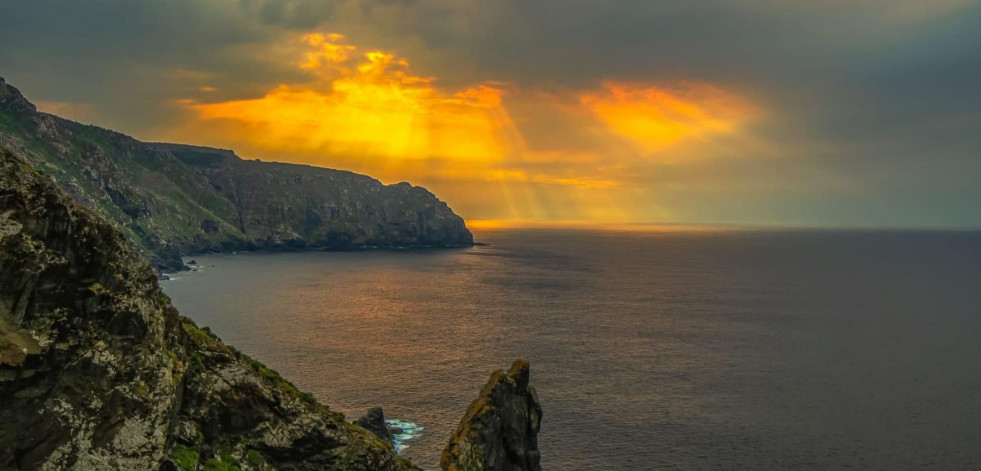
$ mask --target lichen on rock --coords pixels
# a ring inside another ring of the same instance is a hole
[[[159,288],[154,270],[109,222],[74,201],[52,181],[6,149],[0,148],[0,402],[0,470],[188,470],[201,469],[256,470],[373,470],[392,471],[417,469],[369,432],[346,421],[265,366],[230,347],[179,314]]]
[[[456,432],[443,452],[440,465],[444,471],[541,471],[537,439],[542,415],[542,411],[535,388],[529,385],[530,367],[527,361],[518,360],[505,372],[499,370],[494,372],[476,400],[472,402]]]

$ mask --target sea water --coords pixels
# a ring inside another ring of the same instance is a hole
[[[528,359],[544,411],[539,441],[546,470],[883,469],[977,469],[981,464],[981,234],[970,232],[803,231],[687,230],[650,228],[642,230],[494,230],[475,233],[478,241],[492,244],[467,249],[215,255],[193,257],[201,269],[162,284],[179,310],[353,420],[376,405],[405,431],[398,441],[402,453],[427,469],[436,469],[442,448],[491,372],[518,358]]]

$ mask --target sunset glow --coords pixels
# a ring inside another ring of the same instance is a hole
[[[676,90],[633,84],[606,82],[601,91],[584,94],[581,99],[583,105],[597,115],[616,134],[632,141],[644,152],[655,152],[686,139],[708,139],[716,135],[730,135],[739,132],[739,125],[753,115],[752,107],[742,99],[712,86],[701,84],[687,84]]]
[[[207,0],[163,5],[145,0],[102,2],[25,2],[0,18],[5,47],[0,49],[1,76],[33,98],[41,110],[119,131],[145,141],[176,142],[231,149],[244,158],[299,163],[358,172],[388,183],[407,182],[428,188],[468,220],[630,221],[741,224],[978,227],[979,172],[977,118],[981,5],[972,0],[887,0],[671,2],[617,2],[390,0]]]
[[[0,16],[0,392],[0,470],[161,470],[368,471],[728,469],[796,471],[851,469],[903,471],[981,469],[981,315],[981,0],[97,0],[10,1]]]
[[[280,84],[259,97],[219,101],[184,99],[178,105],[194,112],[194,122],[176,131],[173,138],[235,148],[245,155],[360,171],[391,182],[405,180],[431,188],[464,213],[495,220],[508,219],[626,221],[643,212],[650,219],[650,201],[638,208],[639,169],[699,153],[699,146],[717,137],[733,137],[757,114],[756,107],[737,95],[706,83],[684,83],[671,86],[605,81],[593,89],[528,89],[492,80],[458,88],[443,88],[435,76],[414,71],[408,59],[386,51],[362,49],[336,33],[312,33],[295,40],[296,60],[289,65],[307,73],[307,81]],[[564,138],[542,143],[536,128],[543,128]]]
[[[408,61],[380,51],[357,52],[357,47],[333,42],[343,40],[342,35],[305,35],[303,41],[316,50],[306,54],[299,67],[314,74],[315,78],[310,83],[281,85],[260,98],[213,103],[187,103],[204,122],[219,122],[225,125],[222,138],[245,141],[259,149],[270,151],[317,153],[327,160],[331,155],[356,156],[386,164],[393,160],[439,158],[492,161],[504,154],[502,134],[510,124],[500,105],[501,90],[483,84],[450,94],[434,88],[431,79],[413,74]]]

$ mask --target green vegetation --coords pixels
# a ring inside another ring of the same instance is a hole
[[[254,449],[249,449],[246,454],[245,461],[254,466],[260,466],[266,464],[265,460],[261,453]]]
[[[182,321],[183,327],[186,332],[189,333],[196,344],[206,345],[214,342],[209,329],[199,327],[189,319],[183,317]]]
[[[397,458],[399,463],[403,468],[408,469],[418,469],[412,462],[410,458],[400,456]]]
[[[219,456],[213,457],[206,461],[203,467],[203,471],[241,471],[238,460],[234,459],[229,452],[222,452]]]
[[[186,317],[181,317],[181,321],[183,329],[191,338],[194,344],[200,348],[235,354],[231,348],[222,343],[218,337],[214,335],[208,327],[199,327],[190,319]]]
[[[269,368],[262,363],[240,353],[239,359],[247,362],[260,374],[275,386],[279,390],[290,396],[298,399],[307,404],[326,411],[326,407],[318,403],[313,395],[299,390],[291,383],[282,377],[279,373],[274,370]]]
[[[195,471],[196,469],[199,457],[199,452],[195,449],[186,447],[178,444],[173,447],[170,455],[181,471]]]
[[[0,258],[11,263],[5,272],[7,284],[16,288],[48,268],[49,260],[59,260],[58,270],[50,271],[43,281],[60,288],[38,314],[51,321],[31,332],[22,332],[14,326],[0,325],[0,352],[6,365],[52,379],[51,400],[73,404],[89,396],[106,398],[104,402],[57,412],[55,419],[77,423],[126,423],[126,449],[140,449],[146,453],[129,453],[83,440],[67,450],[53,449],[39,452],[37,463],[81,462],[80,457],[99,454],[110,467],[129,469],[158,469],[164,452],[167,466],[179,471],[269,469],[271,463],[283,463],[283,467],[310,470],[320,467],[365,471],[375,464],[395,470],[395,455],[362,430],[351,434],[343,425],[343,417],[326,409],[268,367],[223,344],[210,330],[178,315],[159,288],[145,262],[98,216],[78,205],[21,157],[0,148],[0,184],[12,197],[0,202],[5,209],[12,208],[25,238],[0,239]],[[50,435],[51,440],[66,443],[76,438],[71,426],[52,429],[36,419],[35,394],[12,394],[10,400],[15,420],[9,421],[13,431],[35,436]],[[114,374],[89,382],[91,356],[106,357]],[[43,353],[35,336],[53,340],[44,361],[24,365],[25,358]],[[72,213],[72,224],[50,224],[50,216]],[[16,432],[0,438],[0,445],[16,445]],[[107,323],[106,319],[132,320],[134,324]],[[123,392],[122,403],[114,399],[113,391]],[[128,421],[134,413],[142,420]],[[169,373],[173,384],[163,381]]]
[[[206,327],[202,328],[197,326],[192,320],[182,316],[182,326],[185,332],[189,335],[197,349],[203,349],[228,354],[249,365],[267,381],[280,391],[309,405],[326,412],[326,407],[318,403],[313,395],[301,391],[294,385],[282,377],[279,373],[260,362],[244,354],[232,347],[224,344]],[[193,349],[189,352],[190,363],[188,371],[204,371],[205,367],[199,353]]]

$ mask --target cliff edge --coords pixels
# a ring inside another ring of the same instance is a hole
[[[154,270],[109,222],[80,205],[25,160],[0,147],[0,405],[0,470],[184,470],[209,469],[238,470],[406,470],[418,469],[397,455],[391,445],[333,412],[261,364],[226,345],[208,331],[179,316],[157,284]]]
[[[188,145],[141,142],[129,136],[95,126],[85,125],[39,111],[20,91],[0,78],[0,146],[7,147],[53,178],[73,199],[115,223],[133,245],[146,253],[157,268],[164,270],[184,269],[181,254],[214,251],[299,249],[348,249],[366,247],[448,247],[473,245],[473,238],[463,219],[427,189],[405,183],[386,185],[370,177],[349,172],[310,166],[245,160],[228,150]]]
[[[520,360],[513,363],[506,373],[499,370],[493,373],[476,400],[472,402],[460,424],[443,453],[440,464],[443,471],[541,471],[540,458],[537,441],[542,412],[535,388],[529,385],[530,369],[528,362]]]

